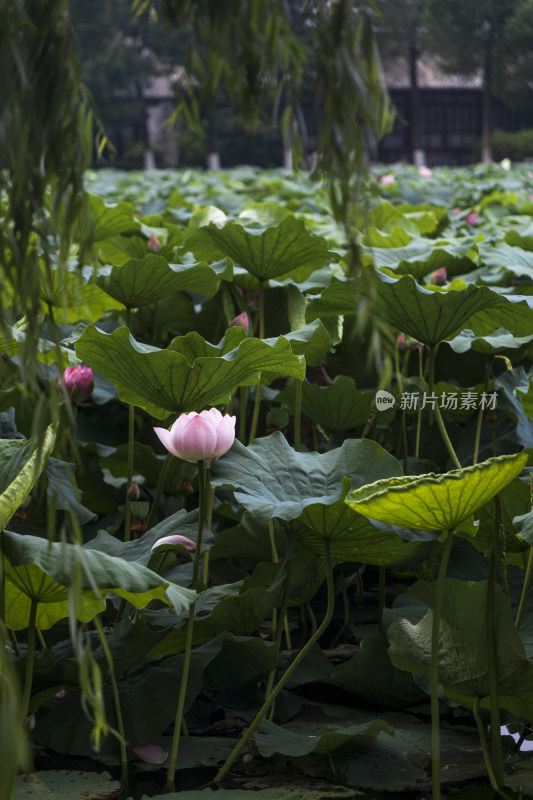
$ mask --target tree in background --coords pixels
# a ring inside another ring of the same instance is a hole
[[[171,76],[184,59],[184,39],[181,32],[164,27],[156,18],[135,19],[132,13],[131,0],[102,0],[97,3],[88,3],[84,0],[70,0],[70,10],[79,45],[81,78],[91,93],[103,124],[113,140],[126,111],[129,118],[138,120],[139,135],[146,153],[150,149],[147,125],[147,110],[144,92],[154,78],[161,76]]]
[[[422,146],[420,134],[421,128],[417,67],[418,60],[427,47],[427,31],[426,16],[429,0],[377,0],[382,17],[382,22],[377,31],[377,39],[384,62],[400,59],[405,60],[409,66],[410,88],[410,157],[413,163],[418,166],[425,164],[425,153]]]
[[[482,161],[491,160],[491,149],[490,138],[492,130],[491,109],[491,96],[498,96],[507,102],[509,87],[520,68],[515,66],[518,53],[515,42],[510,38],[520,25],[520,20],[527,16],[527,8],[531,16],[532,6],[530,2],[517,2],[513,0],[429,0],[428,29],[431,44],[437,53],[444,68],[448,71],[463,74],[479,73],[482,77]],[[526,27],[522,31],[528,43],[526,52],[530,53],[533,45],[533,27],[530,16]],[[523,88],[530,77],[521,72],[519,82]]]

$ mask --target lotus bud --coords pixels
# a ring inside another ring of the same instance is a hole
[[[127,492],[127,496],[129,500],[133,502],[139,500],[140,496],[140,488],[137,482],[132,482],[128,488]]]
[[[163,750],[162,748],[157,745],[148,743],[144,743],[133,748],[134,753],[144,762],[146,763],[159,765],[164,763],[168,756],[168,752]]]
[[[472,210],[465,216],[465,220],[469,225],[473,226],[477,223],[479,219],[479,215],[473,210]]]
[[[397,348],[402,352],[406,350],[407,348],[407,343],[405,335],[402,333],[400,333],[397,338],[396,343]]]
[[[218,458],[227,452],[233,444],[235,437],[235,427],[236,417],[228,414],[223,415],[215,407],[198,413],[194,412],[180,415],[169,431],[163,428],[155,427],[154,431],[162,443],[169,452],[186,461],[193,463],[200,461],[210,462],[214,458]]]
[[[161,243],[155,235],[152,235],[149,240],[147,247],[150,252],[154,253],[158,253],[161,249]]]
[[[176,534],[160,538],[160,539],[155,542],[151,549],[152,552],[157,549],[163,546],[167,546],[171,547],[175,545],[181,545],[190,552],[194,552],[196,549],[196,544],[193,540],[181,535]]]
[[[395,179],[394,175],[390,174],[386,174],[381,177],[381,184],[385,186],[386,185],[390,185],[394,183],[395,183]]]
[[[243,327],[247,335],[249,332],[249,320],[246,311],[244,311],[233,319],[234,320],[230,323],[230,327],[240,326]]]
[[[442,286],[446,283],[447,277],[447,271],[445,267],[441,267],[432,273],[430,280],[430,284],[438,286]]]
[[[431,169],[424,165],[420,165],[418,169],[418,172],[421,177],[426,178],[432,177],[433,173]]]
[[[73,403],[82,402],[90,396],[94,388],[93,370],[89,367],[80,365],[76,367],[69,367],[64,370],[63,376],[58,385],[60,389],[64,388]]]

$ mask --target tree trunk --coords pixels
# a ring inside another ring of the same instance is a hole
[[[207,169],[216,171],[220,170],[221,166],[220,155],[218,151],[218,146],[216,125],[215,114],[213,110],[212,110],[208,117],[208,131],[207,135],[208,139],[207,144],[208,144],[207,161]]]
[[[425,152],[421,146],[420,127],[421,129],[419,94],[417,72],[417,62],[419,53],[414,43],[410,48],[409,60],[410,70],[410,139],[411,161],[417,166],[424,166],[426,161]]]
[[[492,124],[492,105],[491,100],[492,74],[492,57],[490,41],[487,44],[484,74],[483,74],[482,97],[482,133],[481,160],[486,163],[492,161],[492,148],[491,144]]]

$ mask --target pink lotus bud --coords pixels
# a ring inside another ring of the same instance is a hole
[[[479,219],[479,215],[473,210],[472,210],[465,216],[465,220],[469,225],[473,226],[477,223]]]
[[[133,750],[140,759],[146,763],[155,764],[163,764],[168,756],[168,752],[163,750],[162,748],[154,744],[144,743],[133,748]]]
[[[148,242],[147,248],[150,252],[157,253],[161,250],[161,243],[155,235],[152,235]]]
[[[397,348],[401,351],[405,351],[407,348],[407,344],[406,339],[403,333],[400,333],[397,338],[396,344]]]
[[[454,215],[458,215],[461,214],[462,210],[462,209],[458,207],[454,207],[452,212]]]
[[[64,370],[63,376],[58,385],[60,389],[64,387],[73,403],[82,402],[90,396],[94,388],[93,370],[89,367],[84,365],[80,365],[76,367],[69,367]]]
[[[433,174],[432,170],[430,169],[426,166],[423,165],[419,166],[418,171],[419,175],[424,178],[428,178],[432,176]]]
[[[234,320],[230,323],[230,327],[239,326],[243,327],[247,335],[249,331],[249,321],[247,313],[244,311],[233,319]]]
[[[127,496],[130,501],[134,502],[140,499],[140,488],[137,482],[132,482],[128,488],[127,492]]]
[[[446,283],[447,277],[447,271],[445,267],[441,267],[432,273],[430,279],[430,283],[437,286],[442,286]]]
[[[214,458],[218,458],[227,452],[233,444],[235,437],[235,427],[236,417],[227,414],[223,415],[215,407],[198,413],[181,414],[169,430],[162,428],[154,427],[155,432],[162,443],[169,452],[188,462],[209,461]]]
[[[161,538],[155,542],[151,549],[153,551],[163,546],[182,545],[190,552],[194,552],[196,549],[196,543],[192,540],[181,535],[169,535]]]
[[[394,183],[395,183],[395,179],[394,175],[390,174],[386,174],[381,177],[381,181],[380,181],[382,185],[390,185]]]

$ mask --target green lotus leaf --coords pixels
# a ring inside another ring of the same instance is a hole
[[[0,489],[0,531],[4,528],[15,512],[27,497],[40,475],[55,444],[56,430],[55,425],[50,425],[45,431],[42,443],[32,440],[25,445],[15,440],[0,440],[0,464],[1,468]]]
[[[396,477],[379,481],[356,490],[347,496],[346,503],[360,514],[389,524],[421,530],[453,530],[492,498],[521,472],[527,462],[527,454],[515,454],[496,457],[473,466],[438,475],[432,473],[416,476]]]
[[[59,620],[69,616],[69,591],[73,583],[73,576],[78,573],[81,585],[80,621],[87,622],[105,609],[106,595],[110,592],[118,595],[138,608],[144,608],[151,600],[157,600],[172,608],[178,613],[185,611],[195,597],[195,593],[166,581],[154,572],[138,564],[114,557],[95,550],[82,549],[72,544],[49,542],[38,537],[23,535],[5,530],[2,536],[6,582],[6,625],[15,630],[20,630],[28,626],[32,600],[38,601],[36,625],[47,630]]]
[[[302,388],[301,411],[313,421],[329,431],[344,431],[363,425],[368,419],[375,397],[375,392],[358,390],[353,379],[345,375],[338,375],[330,386],[321,386],[304,381]],[[295,387],[291,385],[282,390],[278,395],[276,400],[287,405],[291,414],[295,413]]]
[[[106,311],[122,308],[123,306],[96,285],[85,282],[79,273],[57,268],[52,270],[49,275],[45,275],[44,270],[41,271],[38,288],[40,298],[46,308],[53,307],[57,321],[64,324],[69,323],[77,323],[82,319],[93,321],[100,319]]]
[[[461,703],[473,704],[473,698],[482,698],[482,705],[489,706],[489,668],[487,648],[487,581],[473,582],[447,578],[445,582],[440,629],[439,656],[439,681],[451,697]],[[530,718],[533,714],[533,663],[526,658],[523,645],[510,613],[510,607],[499,586],[495,586],[495,637],[498,643],[498,691],[500,705],[519,717]],[[397,620],[386,631],[391,644],[389,651],[392,662],[401,669],[429,675],[431,662],[432,610],[415,625],[404,619]],[[417,582],[407,592],[433,610],[437,589],[436,583]]]
[[[294,451],[282,434],[278,432],[267,437],[257,439],[247,447],[236,441],[230,452],[211,466],[212,485],[234,487],[236,499],[259,520],[264,522],[275,517],[288,521],[298,518],[306,507],[315,503],[330,505],[340,498],[343,491],[343,478],[347,477],[353,487],[374,481],[377,476],[399,476],[402,472],[400,465],[391,455],[373,441],[367,440],[346,440],[340,448],[324,453],[306,453]]]
[[[306,756],[311,753],[322,754],[331,754],[355,737],[363,736],[368,737],[376,737],[382,732],[394,737],[394,729],[387,723],[381,720],[366,723],[341,726],[331,726],[318,736],[313,734],[307,735],[288,730],[277,725],[269,720],[263,720],[254,736],[260,755],[267,758],[277,752],[290,757]]]
[[[121,790],[120,782],[111,778],[107,772],[82,772],[78,770],[46,770],[17,777],[13,800],[76,800],[81,797],[87,800],[111,800],[119,794]]]
[[[193,251],[196,257],[210,261],[219,259],[225,256],[230,258],[258,280],[263,281],[289,275],[303,269],[307,278],[314,270],[322,267],[331,260],[336,260],[336,254],[329,251],[327,241],[323,238],[312,235],[306,228],[304,223],[292,216],[286,216],[279,224],[266,228],[246,228],[236,222],[227,222],[221,229],[212,223],[199,229],[187,239],[187,248]]]
[[[139,220],[134,214],[133,206],[129,203],[122,201],[116,204],[106,204],[102,198],[96,195],[88,194],[89,214],[84,213],[79,223],[78,237],[82,240],[89,237],[93,242],[99,242],[105,239],[122,234],[135,233],[139,232]]]
[[[378,271],[366,269],[358,285],[363,295],[372,298],[372,312],[395,328],[428,345],[434,345],[455,335],[465,328],[471,328],[476,335],[488,335],[503,326],[516,336],[529,336],[533,324],[533,310],[526,298],[498,294],[488,287],[471,284],[457,291],[451,290],[446,291],[430,290],[419,286],[413,278],[406,276],[397,280]]]
[[[120,265],[101,267],[92,281],[109,295],[128,308],[136,308],[151,304],[171,294],[181,291],[195,292],[210,297],[216,293],[221,277],[206,262],[187,264],[168,264],[165,258],[151,253],[140,259],[131,259]]]
[[[469,350],[486,354],[491,354],[503,353],[507,350],[516,350],[533,340],[533,334],[520,337],[513,336],[510,332],[502,328],[495,331],[490,335],[482,336],[476,336],[473,331],[466,329],[452,339],[447,342],[456,353],[463,353]]]
[[[139,406],[158,419],[165,419],[169,414],[195,410],[228,402],[236,387],[254,385],[260,381],[266,382],[280,375],[303,379],[305,370],[303,358],[293,353],[290,343],[282,336],[272,345],[254,338],[244,338],[236,348],[219,356],[200,356],[189,362],[188,357],[175,349],[179,346],[175,340],[168,349],[153,348],[138,343],[124,326],[107,335],[90,324],[75,344],[76,354],[116,386],[120,399],[127,403]],[[204,344],[207,349],[216,346]],[[195,342],[201,338],[196,334]]]
[[[350,488],[350,480],[344,477],[342,493],[338,499],[328,504],[321,502],[307,504],[298,517],[290,522],[290,527],[297,534],[301,544],[319,555],[324,555],[327,539],[331,557],[337,562],[355,562],[383,566],[400,566],[404,569],[409,569],[411,565],[429,558],[433,542],[438,534],[429,532],[424,535],[410,531],[402,531],[402,535],[395,531],[386,530],[378,532],[363,515],[357,513],[344,502]]]

